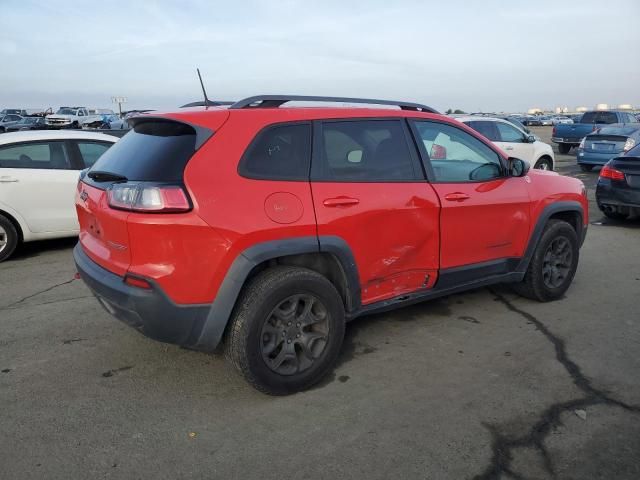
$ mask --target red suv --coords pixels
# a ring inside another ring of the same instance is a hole
[[[223,343],[226,355],[254,387],[269,394],[286,394],[310,387],[331,370],[341,348],[346,322],[356,317],[491,284],[511,282],[521,295],[542,301],[558,299],[568,288],[574,275],[588,223],[586,190],[580,181],[551,172],[529,169],[524,161],[508,157],[479,133],[422,105],[378,100],[318,97],[258,96],[239,101],[228,108],[199,108],[133,118],[133,129],[83,174],[77,188],[76,205],[82,233],[73,254],[80,275],[107,311],[152,338],[210,352]],[[363,103],[369,108],[343,107],[282,107],[292,101]]]

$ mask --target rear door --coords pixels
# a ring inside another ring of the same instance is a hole
[[[487,276],[487,272],[505,273],[514,258],[522,257],[529,234],[530,220],[528,187],[527,178],[507,177],[501,156],[489,146],[461,128],[434,121],[414,120],[412,126],[433,187],[437,193],[442,205],[440,220],[441,234],[440,259],[441,274],[443,269],[457,269],[467,281],[475,275],[479,277]]]
[[[92,167],[95,163],[113,144],[113,143],[98,141],[86,140],[73,140],[72,144],[77,148],[76,152],[79,156],[84,169]]]
[[[439,203],[436,193],[426,181],[404,118],[322,121],[316,122],[312,162],[311,185],[321,246],[324,236],[337,236],[349,246],[355,258],[359,276],[363,305],[432,286],[438,270],[439,229]]]
[[[35,233],[60,233],[65,232],[72,233],[77,232],[78,226],[73,201],[75,189],[79,174],[80,166],[74,163],[69,153],[68,145],[63,141],[36,141],[0,146],[0,202],[15,210],[23,217],[31,231]]]

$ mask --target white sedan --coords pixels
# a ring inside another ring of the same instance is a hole
[[[483,135],[497,146],[507,153],[508,156],[514,157],[528,161],[533,168],[547,170],[553,170],[554,166],[554,154],[551,146],[541,141],[536,137],[522,130],[510,122],[499,118],[479,116],[460,116],[455,118]]]
[[[91,166],[119,138],[100,133],[66,130],[49,130],[45,131],[24,131],[0,135],[0,262],[8,258],[21,242],[77,235],[79,229],[74,203],[75,193],[80,171]]]

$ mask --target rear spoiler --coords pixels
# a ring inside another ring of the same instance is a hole
[[[211,129],[187,122],[181,120],[177,120],[170,117],[143,115],[131,117],[127,120],[133,129],[134,127],[140,124],[150,122],[162,122],[179,123],[190,126],[194,130],[196,135],[195,150],[197,151],[215,132]]]

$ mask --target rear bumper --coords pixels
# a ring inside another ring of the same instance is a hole
[[[617,186],[611,180],[599,178],[596,190],[596,199],[598,206],[605,205],[630,207],[635,208],[640,208],[640,190],[630,188],[627,186]]]
[[[620,153],[612,152],[605,153],[587,152],[580,150],[577,153],[577,160],[578,164],[595,165],[604,165],[610,160],[620,155]]]
[[[174,303],[153,281],[149,281],[151,289],[133,287],[125,283],[123,278],[103,268],[89,258],[78,242],[73,252],[74,260],[80,276],[104,308],[115,317],[149,337],[159,341],[186,346],[197,344],[212,305],[179,305]]]
[[[558,144],[565,143],[573,145],[577,145],[581,143],[581,138],[577,138],[571,137],[572,138],[562,137],[553,137],[552,136],[551,141]]]

